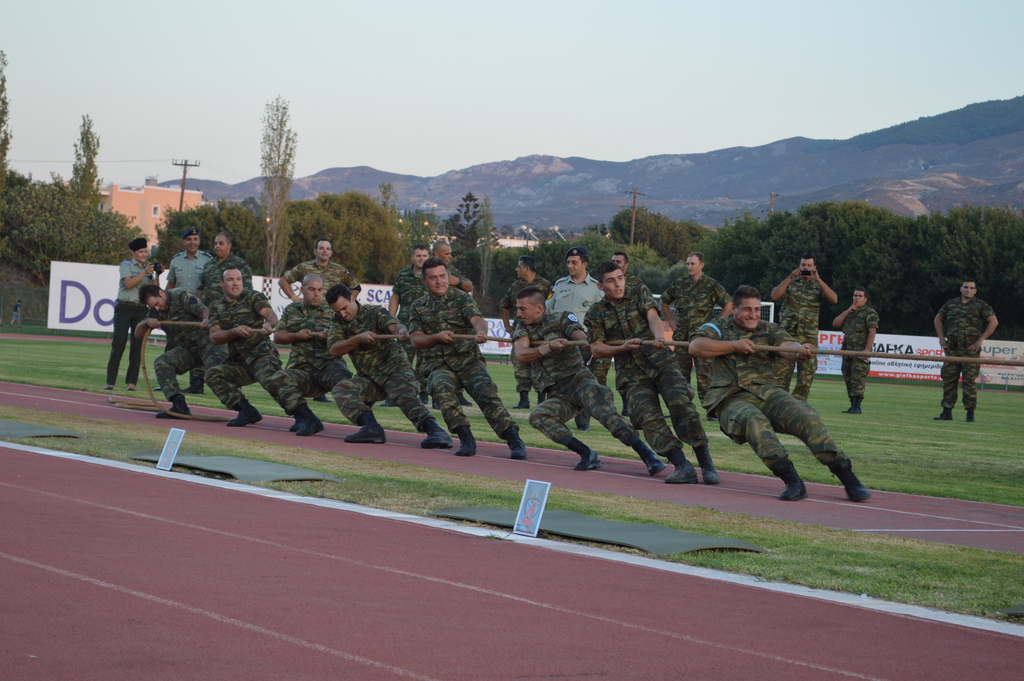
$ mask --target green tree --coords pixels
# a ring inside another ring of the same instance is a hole
[[[284,218],[290,196],[294,173],[297,135],[289,126],[290,115],[288,102],[280,96],[266,105],[263,120],[263,135],[261,147],[261,170],[263,178],[263,191],[261,201],[265,214],[264,233],[265,237],[264,256],[265,271],[271,276],[278,276],[283,273],[288,251],[288,227]]]
[[[181,236],[185,230],[194,227],[200,229],[200,249],[212,254],[214,241],[217,233],[224,232],[230,235],[233,241],[232,251],[247,262],[255,274],[265,274],[263,257],[264,239],[263,229],[258,218],[248,209],[238,204],[220,200],[216,206],[203,205],[184,211],[168,210],[162,223],[157,230],[157,258],[166,265],[173,255],[183,250]]]
[[[339,261],[351,270],[358,279],[371,283],[387,283],[393,281],[399,270],[407,264],[408,254],[404,251],[397,231],[379,202],[369,195],[361,192],[350,191],[342,194],[322,194],[316,200],[330,216],[337,220],[339,231],[334,243],[335,256],[340,256]]]
[[[35,183],[14,189],[8,193],[7,205],[3,215],[3,228],[10,245],[6,260],[29,274],[38,285],[48,285],[51,262],[55,260],[102,264],[115,264],[126,258],[128,241],[142,234],[138,228],[130,224],[130,218],[118,213],[98,211],[86,200],[76,194],[58,178],[48,183]]]
[[[99,136],[93,131],[93,122],[89,116],[83,115],[79,140],[74,146],[75,159],[72,170],[72,175],[69,186],[74,195],[86,201],[93,207],[98,207],[101,199],[98,188],[101,181],[98,177],[98,167],[96,161],[100,145]]]
[[[697,249],[698,244],[711,232],[707,228],[690,221],[679,222],[662,214],[652,212],[645,207],[638,207],[636,213],[636,221],[634,235],[634,244],[645,244],[670,263],[676,263],[684,260],[687,254]],[[608,235],[620,244],[629,244],[632,218],[632,211],[627,208],[615,214],[608,226]]]
[[[482,219],[479,200],[472,192],[468,192],[462,199],[456,210],[445,223],[447,233],[463,250],[468,251],[475,249],[480,236],[480,223]]]
[[[7,192],[8,164],[8,156],[11,139],[9,123],[9,104],[7,96],[6,75],[7,59],[4,52],[0,50],[0,217],[5,213],[5,196]],[[0,237],[0,257],[6,249],[7,239]]]

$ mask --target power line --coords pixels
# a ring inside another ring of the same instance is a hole
[[[199,167],[200,163],[199,160],[191,164],[187,159],[183,161],[174,160],[171,165],[183,167],[183,176],[180,190],[179,213],[183,210],[184,193],[186,188],[187,174],[189,167]]]

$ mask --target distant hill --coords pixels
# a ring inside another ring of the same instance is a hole
[[[530,220],[543,229],[557,224],[569,232],[597,222],[605,222],[627,202],[626,192],[634,186],[648,196],[642,202],[652,210],[713,226],[748,211],[756,214],[767,210],[770,194],[777,193],[775,209],[792,209],[808,201],[861,199],[906,215],[946,209],[965,202],[1024,207],[1024,96],[1009,100],[985,102],[839,141],[796,137],[757,147],[738,147],[697,154],[658,155],[625,162],[610,162],[574,157],[536,155],[478,165],[427,178],[386,172],[367,167],[329,169],[294,181],[293,199],[311,198],[320,193],[353,190],[375,193],[382,182],[393,183],[402,209],[435,204],[440,215],[452,213],[466,191],[491,197],[497,224],[519,224]],[[188,181],[191,188],[201,189],[208,200],[226,199],[236,201],[261,194],[261,179],[257,178],[234,185],[196,179]]]

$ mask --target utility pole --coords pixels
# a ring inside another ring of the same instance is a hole
[[[637,196],[647,196],[639,191],[635,186],[633,189],[625,192],[624,193],[633,195],[632,204],[632,215],[631,224],[629,246],[634,246],[635,221],[637,206]]]
[[[775,198],[781,196],[773,191],[770,194],[770,202],[769,213],[774,213],[774,206]]]
[[[179,205],[179,213],[183,210],[184,193],[186,188],[187,174],[189,167],[199,167],[200,163],[199,161],[192,163],[187,160],[180,161],[176,160],[172,161],[172,165],[183,167],[183,176],[181,186]]]

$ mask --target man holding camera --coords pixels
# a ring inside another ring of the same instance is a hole
[[[815,257],[811,254],[804,254],[800,260],[798,268],[793,270],[771,293],[771,300],[781,302],[780,324],[798,344],[809,344],[814,349],[818,349],[818,331],[820,303],[824,300],[831,304],[838,303],[838,296],[820,277],[817,270]],[[807,401],[814,374],[817,369],[817,357],[816,352],[807,359],[801,358],[798,363],[797,384],[791,394],[798,399]],[[778,362],[776,369],[776,380],[779,386],[789,392],[794,366],[789,362]]]

